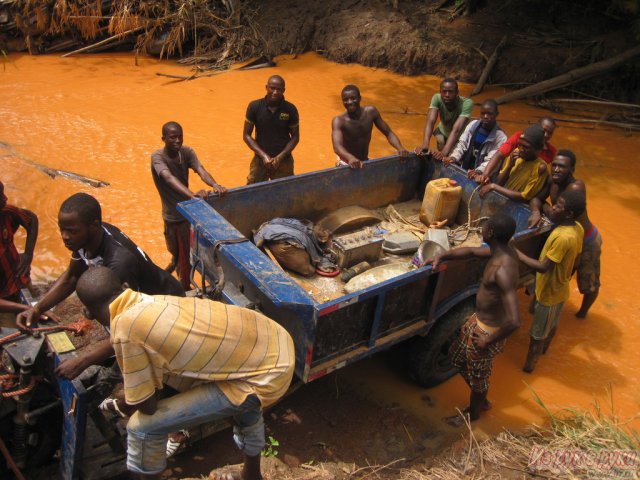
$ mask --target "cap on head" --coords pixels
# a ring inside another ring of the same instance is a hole
[[[530,143],[533,149],[538,151],[544,149],[544,143],[545,133],[543,129],[540,125],[536,124],[528,127],[524,131],[520,137]]]

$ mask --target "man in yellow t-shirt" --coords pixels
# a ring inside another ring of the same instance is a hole
[[[517,148],[505,162],[495,183],[490,183],[482,187],[479,193],[481,197],[492,191],[497,192],[514,201],[523,202],[528,202],[542,190],[549,175],[547,165],[539,156],[544,146],[544,137],[545,133],[542,127],[536,124],[529,127],[523,132],[518,141]]]
[[[583,192],[564,190],[552,208],[550,219],[557,225],[546,241],[538,260],[529,257],[518,251],[519,258],[527,266],[536,271],[536,301],[534,309],[534,317],[530,331],[531,340],[527,357],[523,370],[528,373],[532,372],[540,355],[546,351],[556,331],[561,310],[564,303],[569,297],[570,291],[569,282],[574,271],[578,267],[584,233],[582,226],[576,220],[586,209],[586,199]]]
[[[264,426],[261,409],[274,403],[284,395],[292,379],[295,361],[294,344],[288,332],[277,323],[255,311],[204,299],[146,295],[126,288],[109,268],[95,267],[84,273],[77,284],[77,294],[92,315],[102,324],[110,327],[110,336],[124,380],[124,401],[118,400],[118,408],[131,416],[128,425],[127,468],[132,472],[157,479],[166,466],[165,451],[168,433],[208,422],[229,418],[235,420],[234,439],[244,454],[244,466],[241,476],[230,476],[250,480],[261,480],[260,455],[264,445]],[[180,393],[158,401],[156,391],[168,384]]]

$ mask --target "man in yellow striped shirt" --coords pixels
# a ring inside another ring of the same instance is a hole
[[[110,326],[110,336],[124,380],[124,401],[118,405],[124,411],[134,412],[127,426],[128,438],[127,469],[148,478],[158,478],[166,465],[165,452],[168,433],[203,423],[232,417],[235,423],[234,439],[244,454],[244,466],[240,475],[228,477],[246,480],[260,480],[260,454],[264,444],[264,426],[261,409],[272,404],[285,394],[293,376],[295,357],[293,341],[287,331],[277,323],[255,311],[203,299],[166,296],[150,296],[125,288],[109,268],[95,267],[84,273],[77,284],[77,294],[93,316],[105,326]],[[180,391],[176,396],[157,401],[157,391],[166,384]]]

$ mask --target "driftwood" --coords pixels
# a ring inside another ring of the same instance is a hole
[[[85,176],[80,174],[68,171],[48,167],[36,163],[32,163],[34,167],[53,178],[58,176],[81,182],[97,188],[111,185],[109,183],[104,181]]]
[[[481,92],[496,62],[497,62],[500,51],[504,46],[508,39],[508,35],[504,35],[491,56],[488,60],[473,90],[470,95],[473,96]]]
[[[79,49],[63,54],[62,57],[67,57],[78,53],[82,53],[91,51],[96,49],[102,46],[110,43],[116,40],[121,39],[125,36],[138,31],[143,30],[146,26],[140,26],[135,28],[131,29],[120,34],[117,34],[100,41],[88,46],[83,47]]]
[[[511,92],[500,97],[496,101],[500,104],[515,100],[537,95],[569,85],[587,78],[601,74],[611,69],[620,65],[634,57],[640,55],[640,45],[639,45],[620,54],[606,60],[594,63],[587,66],[578,68],[564,74],[538,83],[514,92]]]
[[[3,148],[9,151],[8,156],[19,158],[39,170],[53,178],[58,176],[82,182],[97,188],[108,186],[111,185],[107,182],[89,177],[73,172],[47,167],[36,162],[17,152],[13,146],[7,143],[0,141],[0,148]]]
[[[264,68],[275,67],[276,63],[268,57],[264,56],[260,56],[260,57],[238,68],[238,70],[248,70]]]
[[[625,108],[633,108],[640,109],[640,105],[636,104],[623,103],[617,102],[597,100],[581,99],[559,99],[555,98],[551,101],[562,103],[577,103],[598,105]]]
[[[624,129],[629,130],[636,130],[640,131],[640,125],[632,123],[617,122],[595,119],[584,119],[571,118],[567,119],[561,119],[565,122],[576,123],[580,123],[596,125],[602,125],[613,126]]]

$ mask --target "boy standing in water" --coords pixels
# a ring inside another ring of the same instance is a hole
[[[458,84],[454,78],[446,78],[441,81],[439,93],[433,95],[428,111],[422,144],[415,149],[415,154],[431,153],[436,160],[441,160],[452,152],[471,115],[473,107],[473,101],[469,98],[460,96]],[[436,138],[437,150],[429,150],[429,144],[432,135]],[[437,119],[441,122],[436,126]]]
[[[556,331],[559,318],[564,302],[569,298],[570,292],[569,283],[573,272],[579,264],[579,256],[582,250],[584,231],[580,223],[576,221],[585,211],[586,202],[584,193],[576,190],[565,190],[560,194],[550,213],[550,220],[558,225],[548,237],[538,260],[529,257],[518,251],[519,260],[537,272],[536,277],[536,302],[534,308],[534,317],[530,331],[530,344],[526,361],[522,371],[529,373],[533,372],[538,359],[542,353],[545,353]]]
[[[516,291],[519,274],[517,252],[507,244],[515,232],[516,224],[510,216],[497,212],[483,226],[482,231],[483,239],[490,247],[470,247],[451,250],[428,260],[424,265],[431,264],[435,267],[443,260],[463,259],[471,257],[488,258],[476,298],[476,312],[470,316],[460,330],[457,338],[449,349],[449,356],[471,390],[469,406],[463,410],[471,421],[478,420],[481,412],[492,408],[487,396],[494,357],[502,351],[507,337],[513,333],[520,325]],[[458,414],[444,419],[449,425],[457,427],[464,425],[464,419]]]
[[[162,137],[165,147],[153,153],[151,157],[151,170],[154,183],[160,195],[162,203],[162,214],[164,222],[164,234],[167,247],[172,256],[171,263],[164,269],[171,273],[176,267],[178,276],[185,291],[190,289],[189,239],[190,229],[190,224],[176,209],[177,203],[198,197],[205,198],[209,193],[203,189],[194,194],[189,188],[189,169],[194,170],[206,184],[222,195],[226,190],[224,186],[218,184],[202,165],[198,159],[193,149],[183,145],[183,130],[180,124],[173,122],[166,122],[162,128]]]

